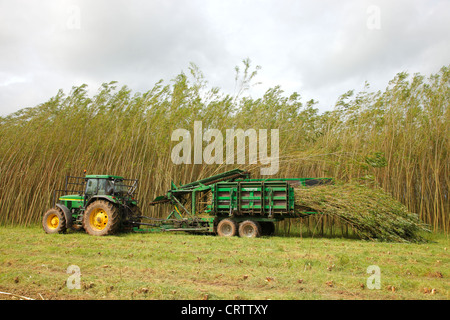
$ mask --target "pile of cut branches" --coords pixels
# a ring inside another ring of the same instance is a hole
[[[402,242],[424,242],[425,240],[418,233],[429,230],[425,224],[421,222],[416,214],[409,212],[404,205],[385,192],[380,188],[371,188],[354,183],[338,183],[330,185],[323,185],[312,187],[301,187],[295,188],[295,204],[298,211],[314,211],[336,217],[351,227],[360,238],[368,240],[372,240]]]

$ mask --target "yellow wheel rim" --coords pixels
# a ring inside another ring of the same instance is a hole
[[[51,229],[56,229],[59,225],[59,219],[57,215],[55,214],[50,214],[47,218],[47,227]]]
[[[89,218],[90,224],[92,227],[98,230],[103,230],[106,226],[108,222],[108,216],[106,212],[102,209],[100,208],[95,208],[91,213]]]

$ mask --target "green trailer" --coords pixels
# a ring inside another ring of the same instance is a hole
[[[158,219],[141,216],[141,221],[136,224],[134,231],[140,232],[147,231],[182,231],[200,233],[209,233],[229,237],[237,235],[244,237],[255,237],[274,234],[274,223],[289,218],[298,218],[317,213],[309,211],[295,205],[294,188],[298,186],[310,186],[333,182],[328,178],[251,179],[249,172],[237,169],[186,184],[177,187],[172,181],[171,189],[164,195],[156,198],[149,204],[154,205],[160,205],[164,204],[172,206],[172,210],[166,219]]]

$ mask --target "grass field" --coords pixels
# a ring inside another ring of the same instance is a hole
[[[139,234],[124,234],[106,237],[93,237],[81,232],[51,235],[45,234],[40,227],[1,227],[0,232],[0,291],[37,299],[260,299],[449,299],[450,254],[448,250],[450,243],[448,236],[441,234],[429,234],[425,236],[432,242],[423,244],[382,243],[340,238],[298,237],[274,237],[250,239],[167,233]],[[370,265],[379,266],[381,289],[368,289],[367,280],[373,275],[366,273]],[[80,289],[68,289],[67,280],[77,274],[66,273],[70,265],[78,266],[80,273]],[[18,299],[10,295],[0,294],[0,299]]]

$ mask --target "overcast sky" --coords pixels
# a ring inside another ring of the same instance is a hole
[[[450,64],[450,1],[438,0],[344,1],[332,0],[310,1],[288,0],[265,1],[161,0],[125,0],[0,0],[0,117],[26,107],[35,106],[46,101],[61,89],[68,94],[73,86],[87,83],[93,95],[103,82],[115,80],[137,92],[146,92],[161,78],[167,83],[182,71],[188,72],[189,63],[193,62],[202,70],[210,86],[220,87],[224,93],[234,93],[234,69],[244,58],[250,58],[254,66],[261,65],[256,81],[263,82],[248,92],[256,99],[269,88],[280,85],[287,95],[298,91],[305,101],[313,98],[318,101],[320,111],[331,110],[339,95],[351,89],[360,90],[367,80],[373,90],[384,89],[395,74],[402,71],[417,72],[427,75],[437,72],[442,66]]]

